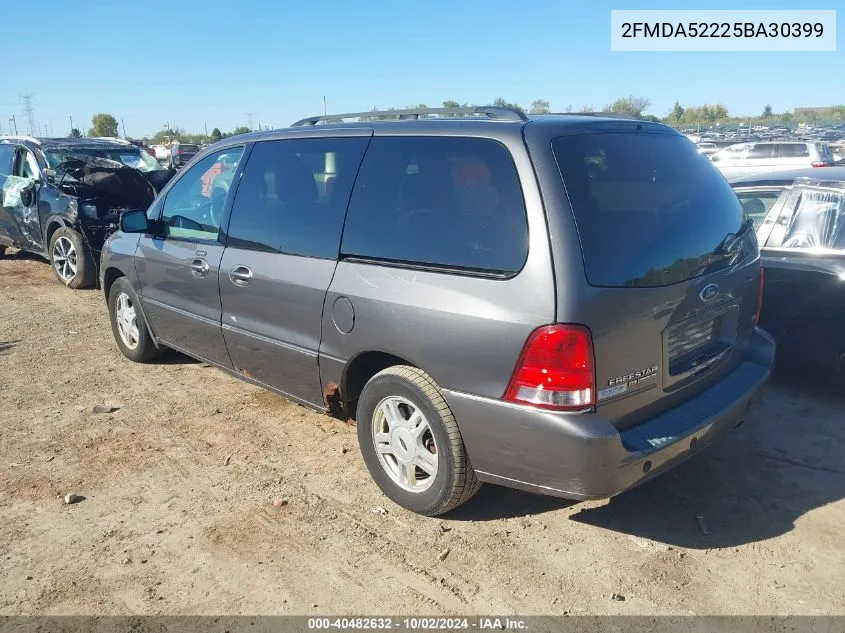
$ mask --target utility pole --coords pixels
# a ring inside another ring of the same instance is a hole
[[[126,136],[126,135],[124,122],[122,118],[121,119],[121,125],[123,132],[123,136],[125,140]]]
[[[207,122],[204,122],[204,126],[205,136],[208,137]]]
[[[24,109],[28,124],[30,135],[35,135],[39,132],[34,120],[34,110],[32,104],[32,98],[35,95],[31,93],[32,94],[22,95],[24,102]]]
[[[327,103],[326,98],[327,97],[323,96],[324,114],[325,117],[327,114]]]
[[[18,135],[18,132],[16,124],[15,115],[12,115],[9,120],[10,122],[10,133],[12,129],[12,126],[14,126],[14,135]]]
[[[253,128],[253,113],[251,112],[247,112],[248,123],[247,127],[251,132]]]
[[[72,117],[73,116],[69,115],[70,126],[70,130],[71,132],[74,128],[73,127],[73,122]],[[70,136],[70,131],[69,134]]]

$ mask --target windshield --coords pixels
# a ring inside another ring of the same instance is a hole
[[[724,247],[741,231],[746,216],[736,195],[715,167],[687,139],[673,134],[638,132],[611,132],[567,136],[553,139],[552,147],[574,212],[589,284],[600,286],[661,286],[676,283],[727,267],[753,245],[753,231],[748,231],[741,243],[727,252]]]
[[[199,147],[197,145],[187,144],[180,144],[176,147],[186,152],[197,152],[199,151]]]
[[[91,157],[107,159],[138,170],[144,172],[160,171],[165,169],[157,160],[144,151],[134,146],[112,148],[94,147],[66,147],[49,149],[45,150],[45,157],[49,168],[55,169],[62,163],[72,158],[80,158]]]

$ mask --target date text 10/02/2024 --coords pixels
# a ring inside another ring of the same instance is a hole
[[[382,617],[362,617],[340,618],[317,617],[308,619],[307,625],[309,630],[397,630],[404,631],[437,630],[524,630],[528,628],[526,621],[521,619],[508,617],[482,617],[472,618],[450,617],[404,617],[400,618]]]

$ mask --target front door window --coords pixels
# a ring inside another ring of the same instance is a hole
[[[163,206],[161,219],[165,228],[165,236],[193,240],[217,240],[225,202],[233,177],[244,151],[244,147],[235,147],[211,154],[198,162],[175,183],[168,192]]]

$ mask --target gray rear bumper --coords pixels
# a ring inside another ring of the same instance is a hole
[[[763,330],[757,330],[745,359],[733,372],[693,398],[651,420],[622,431],[596,413],[576,414],[557,413],[448,390],[444,394],[456,418],[471,461],[481,480],[540,493],[578,499],[609,497],[632,487],[681,462],[743,421],[745,413],[768,379],[774,361],[775,343]]]

